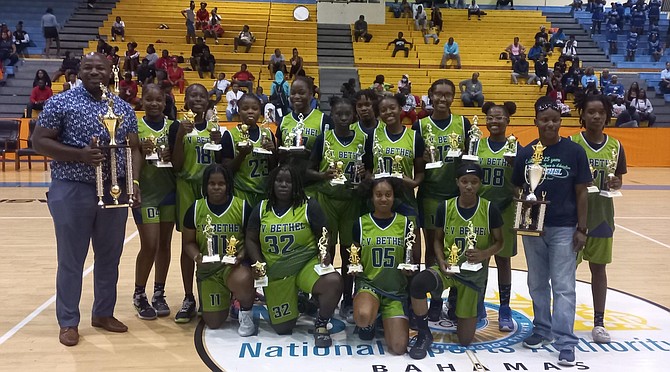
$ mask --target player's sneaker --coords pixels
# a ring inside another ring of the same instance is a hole
[[[607,330],[602,326],[597,326],[593,328],[592,333],[592,337],[595,343],[607,343],[611,342],[611,338]]]
[[[443,304],[443,300],[441,299],[435,299],[431,298],[430,303],[430,304],[427,315],[428,315],[428,320],[434,322],[438,322],[440,319],[442,311]]]
[[[376,333],[376,329],[374,324],[371,325],[367,327],[358,327],[358,334],[360,339],[365,341],[369,341],[373,339],[374,339]]]
[[[576,365],[575,360],[575,354],[573,349],[566,349],[560,351],[558,359],[558,364],[562,366],[574,366]]]
[[[332,346],[332,341],[331,336],[326,324],[325,326],[315,326],[314,333],[314,342],[316,347],[326,348]]]
[[[181,324],[190,322],[192,318],[196,316],[196,309],[194,300],[187,297],[185,297],[181,308],[178,312],[175,317],[175,322]]]
[[[253,320],[253,310],[249,310],[245,311],[241,310],[239,313],[239,323],[238,334],[243,337],[247,337],[256,334],[257,328]]]
[[[156,311],[158,317],[168,316],[170,313],[170,309],[165,299],[165,295],[164,291],[155,291],[152,297],[152,306]]]
[[[152,320],[157,318],[157,314],[155,309],[149,304],[146,294],[142,293],[141,295],[135,295],[133,299],[133,304],[137,312],[139,318],[145,320]]]
[[[533,334],[525,339],[522,343],[524,347],[531,349],[538,349],[544,346],[551,344],[553,341],[545,338],[542,336],[535,333],[533,333]]]
[[[502,332],[510,332],[514,331],[514,323],[512,319],[511,307],[507,306],[501,306],[499,309],[499,318],[498,316],[499,330]]]
[[[430,331],[420,330],[410,341],[411,347],[409,351],[409,356],[414,359],[424,359],[433,341],[432,335]]]

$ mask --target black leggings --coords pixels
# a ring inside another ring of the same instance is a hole
[[[413,278],[410,284],[410,297],[417,299],[427,299],[427,293],[435,294],[439,292],[438,298],[440,297],[443,290],[442,281],[439,279],[437,274],[431,269],[423,270]]]

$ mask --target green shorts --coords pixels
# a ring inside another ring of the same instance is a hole
[[[298,289],[306,293],[311,293],[314,285],[320,277],[314,270],[314,265],[318,264],[319,260],[315,258],[306,263],[302,270],[295,275],[279,279],[269,281],[268,286],[264,288],[264,293],[266,298],[266,302],[271,324],[276,325],[299,318],[298,306]]]
[[[201,300],[203,312],[217,312],[226,311],[229,309],[230,305],[231,292],[227,286],[227,280],[232,270],[232,266],[228,265],[224,265],[226,266],[222,269],[204,279],[198,281],[198,287],[199,297]]]
[[[444,289],[453,287],[457,288],[456,315],[459,318],[472,318],[477,316],[478,312],[479,292],[459,281],[456,277],[444,275],[440,270],[438,266],[432,266],[429,270],[435,275],[438,280],[441,280]]]
[[[136,208],[132,210],[134,219],[137,224],[156,224],[166,222],[175,222],[176,214],[175,209],[176,211],[175,205],[164,205],[162,206],[152,206]]]
[[[253,208],[260,203],[261,200],[267,199],[267,195],[264,193],[259,193],[244,191],[238,189],[234,189],[233,195],[244,200]]]
[[[502,231],[503,233],[504,245],[501,251],[496,256],[511,258],[517,255],[517,237],[516,233],[513,228],[514,221],[515,215],[515,203],[511,203],[508,207],[501,211],[503,222]]]
[[[330,234],[330,243],[333,244],[337,243],[337,238],[339,234],[340,249],[349,247],[353,242],[353,227],[360,216],[359,211],[360,205],[360,201],[356,198],[349,200],[338,200],[321,193],[317,193],[317,200],[327,218],[328,224],[328,230]]]
[[[405,311],[405,308],[402,301],[383,296],[376,291],[375,288],[366,285],[361,287],[360,289],[357,289],[356,294],[361,293],[368,293],[375,297],[379,303],[379,310],[381,313],[383,320],[390,318],[404,318],[409,319]]]
[[[444,202],[444,200],[437,199],[425,197],[418,199],[419,216],[419,220],[423,229],[436,229],[435,223],[437,215],[437,210],[440,204]]]
[[[194,203],[198,199],[202,198],[202,186],[201,181],[197,184],[191,181],[186,181],[178,178],[176,182],[177,200],[177,206],[176,210],[177,216],[177,221],[176,225],[177,231],[183,231],[181,230],[186,212]]]
[[[612,262],[612,256],[613,238],[604,238],[588,237],[585,247],[578,257],[578,263],[580,263],[582,258],[590,263],[599,264],[608,264]]]

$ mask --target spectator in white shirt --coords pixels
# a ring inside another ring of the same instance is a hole
[[[670,62],[666,62],[666,67],[665,69],[661,71],[661,80],[659,83],[659,87],[662,93],[665,94],[670,94]]]
[[[240,91],[238,83],[232,83],[232,89],[226,93],[226,99],[228,103],[226,110],[226,116],[228,121],[232,121],[234,116],[238,114],[238,106],[237,104],[240,98],[243,96],[244,92]]]
[[[83,84],[81,80],[77,77],[77,74],[71,71],[68,71],[67,76],[68,80],[64,83],[63,87],[63,91],[67,91],[67,90],[81,86]]]
[[[117,16],[116,19],[111,28],[111,33],[112,41],[116,41],[116,35],[121,36],[121,40],[125,42],[125,25],[124,21],[122,21],[120,16]]]
[[[635,108],[636,112],[634,119],[636,119],[639,123],[643,121],[648,121],[648,126],[650,127],[654,125],[657,116],[653,112],[653,107],[649,99],[647,99],[645,90],[641,89],[637,97],[631,101],[631,106]]]
[[[234,38],[234,52],[237,53],[239,44],[246,47],[245,52],[248,53],[256,39],[252,32],[251,33],[248,25],[244,25],[242,31],[238,35],[238,36]]]
[[[220,102],[222,96],[226,91],[231,84],[230,80],[225,79],[225,73],[219,73],[218,78],[214,83],[213,89],[208,92],[208,97],[212,95],[216,95],[215,104]]]
[[[427,15],[423,7],[424,6],[419,5],[417,8],[415,16],[415,30],[419,31],[423,29],[426,25],[427,17]]]

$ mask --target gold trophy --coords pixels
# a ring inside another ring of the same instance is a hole
[[[349,257],[348,274],[360,273],[363,272],[363,268],[360,262],[360,257],[359,253],[362,249],[354,244],[352,244],[350,248],[346,250],[350,253]]]
[[[159,159],[157,151],[156,141],[156,137],[153,135],[151,135],[145,139],[145,142],[151,144],[151,152],[147,153],[145,156],[145,160],[151,162],[156,161]]]
[[[455,243],[449,248],[449,254],[447,258],[447,262],[448,266],[447,272],[452,274],[456,274],[460,273],[460,268],[458,262],[461,256],[459,246]]]
[[[406,250],[405,251],[405,262],[398,265],[398,269],[402,270],[413,271],[411,272],[418,270],[418,265],[413,263],[412,256],[413,247],[416,240],[416,236],[413,231],[415,226],[411,220],[408,227],[409,231],[405,239]]]
[[[442,167],[443,163],[439,158],[439,155],[435,146],[435,136],[432,129],[432,124],[427,124],[427,131],[425,139],[425,145],[429,152],[430,162],[425,165],[425,169],[438,169]]]
[[[235,265],[237,262],[237,246],[239,242],[235,236],[231,236],[230,238],[226,240],[227,245],[226,246],[226,253],[222,259],[221,262],[225,264]]]
[[[259,129],[260,133],[260,147],[254,147],[253,153],[257,154],[268,155],[272,155],[272,151],[265,149],[264,146],[269,142],[271,142],[271,136],[269,126],[269,122],[267,118],[265,118]]]
[[[183,120],[185,120],[189,122],[190,123],[194,124],[194,126],[191,132],[186,135],[190,136],[196,136],[198,135],[198,131],[195,127],[195,122],[196,114],[192,112],[193,111],[189,109],[188,111],[183,114]]]
[[[220,130],[218,112],[215,105],[212,114],[208,122],[208,126],[210,126],[210,132],[212,133],[219,132]],[[203,150],[220,151],[223,145],[215,143],[211,138],[209,142],[203,145]]]
[[[508,136],[506,140],[505,151],[503,155],[505,157],[516,157],[518,149],[518,142],[516,137],[512,134]]]
[[[476,246],[477,236],[472,221],[468,221],[467,232],[465,237],[466,245],[466,250],[474,250]],[[466,260],[461,266],[461,269],[469,271],[479,271],[483,266],[481,262],[475,263],[471,263]]]
[[[607,186],[607,190],[600,191],[600,195],[606,197],[610,198],[623,196],[619,190],[614,190],[608,185],[615,176],[615,173],[617,168],[618,158],[619,154],[617,149],[613,149],[611,153],[612,157],[607,163],[607,169],[608,173],[607,176],[608,178],[606,186]]]
[[[206,220],[206,224],[202,226],[202,233],[206,239],[207,255],[203,256],[202,261],[203,263],[207,263],[220,262],[221,260],[219,252],[213,252],[214,227],[212,223],[212,219],[210,215],[207,215]]]
[[[599,188],[595,185],[597,178],[598,173],[595,169],[592,164],[589,164],[589,169],[592,176],[593,180],[589,186],[587,188],[588,193],[598,193],[600,192]]]
[[[520,235],[535,236],[539,236],[543,235],[544,219],[547,205],[551,202],[546,201],[546,192],[542,192],[542,200],[538,200],[534,190],[544,181],[547,173],[546,169],[541,165],[543,158],[543,151],[547,148],[538,141],[536,145],[533,145],[534,152],[531,158],[532,164],[525,165],[525,178],[528,185],[529,192],[524,199],[522,190],[518,198],[513,198],[517,204],[514,224],[513,228]]]
[[[279,150],[285,151],[300,152],[305,150],[305,146],[303,144],[304,122],[304,116],[301,112],[298,116],[298,121],[295,127],[287,133],[283,133],[285,134],[284,146],[280,146]]]
[[[349,185],[350,189],[357,189],[361,182],[362,178],[359,174],[360,169],[364,168],[363,157],[364,153],[365,153],[363,144],[357,144],[357,151],[355,157],[354,169]]]
[[[330,273],[335,272],[335,270],[332,264],[326,265],[325,262],[328,252],[328,231],[324,226],[322,230],[322,236],[318,239],[319,259],[319,264],[314,265],[314,269],[318,275],[322,276]]]
[[[341,161],[335,161],[334,152],[331,147],[330,142],[324,139],[324,159],[328,165],[328,169],[335,169],[335,177],[329,181],[331,186],[341,185],[345,184],[347,180],[344,175],[343,162]]]
[[[385,165],[383,153],[383,149],[380,143],[379,143],[377,135],[375,130],[373,141],[373,155],[377,162],[377,168],[375,172],[374,178],[377,179],[388,177],[391,177],[387,170]]]
[[[460,135],[454,132],[453,132],[446,136],[448,137],[449,149],[447,153],[447,157],[452,158],[459,158],[462,154],[460,139]]]
[[[110,140],[108,144],[101,144],[99,139],[96,141],[95,146],[109,152],[109,176],[103,176],[103,164],[101,163],[96,166],[96,189],[98,200],[98,206],[105,208],[133,207],[133,176],[132,155],[131,150],[126,137],[125,144],[118,144],[116,141],[116,133],[123,120],[123,116],[117,116],[114,112],[114,104],[113,97],[109,96],[107,88],[102,82],[99,86],[102,92],[102,100],[108,102],[107,113],[98,117],[104,129],[109,135]],[[123,191],[119,183],[117,166],[118,162],[119,152],[124,153],[126,162],[126,189],[128,196],[128,204],[122,204],[118,201]],[[112,182],[108,193],[112,196],[112,204],[105,204],[103,200],[105,190],[104,179],[108,179]]]
[[[268,278],[266,274],[267,271],[265,262],[261,262],[257,261],[251,266],[253,270],[254,278],[254,288],[266,287],[268,284]]]
[[[157,138],[158,149],[157,153],[158,155],[158,159],[155,163],[156,168],[172,168],[173,166],[171,162],[164,159],[163,154],[167,149],[168,140],[166,135],[164,134]]]
[[[392,177],[403,179],[402,162],[404,158],[404,157],[400,155],[395,155],[392,159],[392,170],[391,177]]]
[[[237,126],[240,132],[240,141],[238,141],[237,146],[241,147],[245,147],[253,145],[252,144],[250,138],[249,130],[249,126],[246,124],[240,124]]]
[[[474,161],[478,162],[480,157],[477,157],[479,140],[480,140],[483,134],[478,125],[478,118],[476,114],[473,118],[473,122],[468,134],[469,134],[469,140],[468,153],[462,156],[462,160]]]

